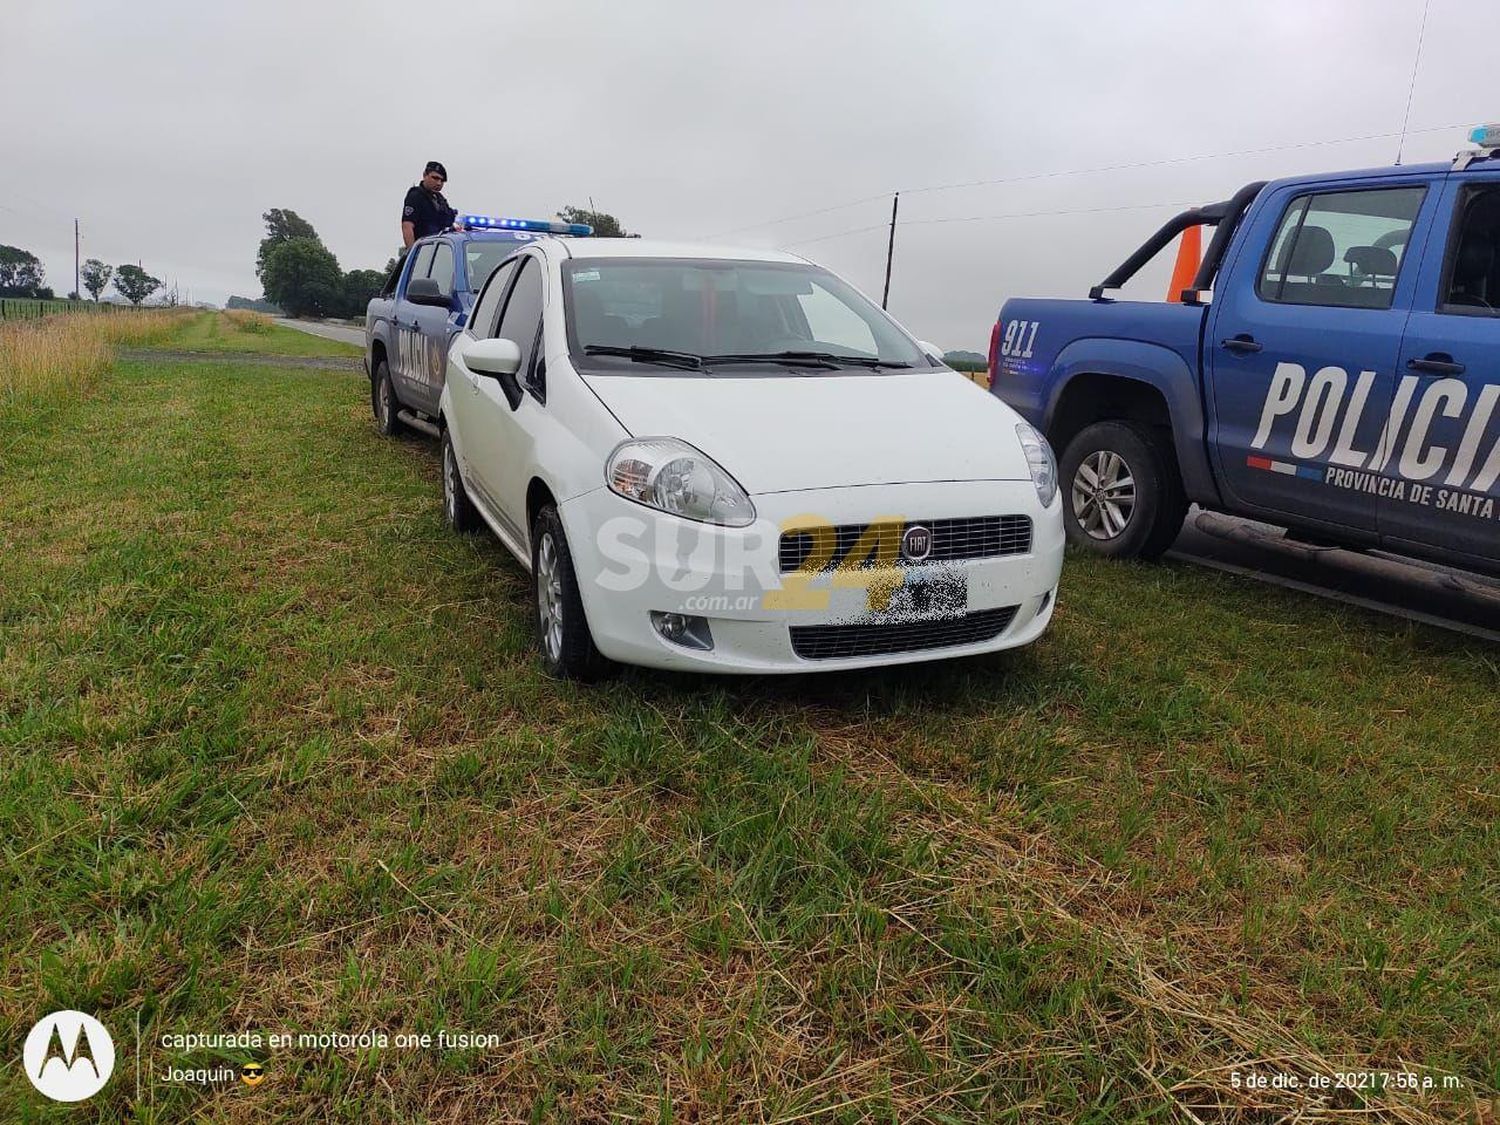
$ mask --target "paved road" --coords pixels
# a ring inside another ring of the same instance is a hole
[[[363,330],[340,325],[328,324],[320,322],[296,320],[285,318],[277,318],[276,324],[295,329],[317,336],[362,347],[366,341]]]
[[[1434,564],[1411,561],[1379,552],[1364,553],[1287,541],[1280,528],[1193,509],[1169,556],[1175,558],[1448,629],[1500,642],[1500,581]]]

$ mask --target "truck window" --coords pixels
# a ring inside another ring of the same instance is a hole
[[[470,291],[478,292],[495,268],[507,257],[518,249],[519,244],[515,242],[485,242],[474,240],[466,244],[464,250]]]
[[[408,281],[414,279],[427,277],[433,255],[433,245],[429,243],[421,247],[417,250],[415,259],[408,277]]]
[[[1270,247],[1257,286],[1258,296],[1268,301],[1303,305],[1389,309],[1412,228],[1426,194],[1425,186],[1317,193],[1297,197],[1289,203]]]
[[[390,269],[378,294],[381,297],[389,297],[394,294],[404,263],[404,255]]]
[[[1454,231],[1450,240],[1439,311],[1447,314],[1493,316],[1500,315],[1500,243],[1500,187],[1467,188],[1455,213]]]
[[[496,335],[496,324],[501,300],[503,299],[507,285],[519,260],[513,260],[505,263],[493,273],[481,295],[472,317],[470,330],[476,338],[488,338]]]
[[[436,244],[432,262],[429,277],[437,283],[442,295],[451,296],[454,288],[454,254],[450,244],[444,242]]]

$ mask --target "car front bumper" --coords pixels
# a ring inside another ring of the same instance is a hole
[[[758,519],[746,529],[700,524],[659,513],[599,487],[560,505],[588,622],[598,649],[607,657],[626,663],[671,669],[731,673],[793,673],[881,666],[978,654],[1024,645],[1037,638],[1051,619],[1065,546],[1059,497],[1043,510],[1030,480],[928,483],[786,492],[754,496]],[[1030,550],[1022,554],[832,572],[790,581],[778,568],[781,528],[813,522],[844,525],[882,521],[925,522],[994,515],[1027,515],[1031,521]],[[956,582],[964,605],[946,604],[946,615],[886,600],[894,586]],[[713,648],[696,648],[664,639],[652,624],[652,612],[688,614],[706,620]],[[810,658],[809,650],[833,654]]]

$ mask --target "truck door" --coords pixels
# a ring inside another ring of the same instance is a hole
[[[410,304],[407,313],[414,321],[414,332],[418,338],[410,373],[411,405],[431,416],[436,416],[445,372],[448,346],[458,327],[454,296],[455,264],[453,248],[449,242],[441,241],[433,245],[428,277],[437,283],[440,291],[450,299],[447,307]]]
[[[405,291],[411,281],[428,276],[433,257],[434,245],[430,243],[419,246],[413,253],[412,262],[394,309],[394,357],[391,363],[393,378],[399,398],[408,405],[416,405],[423,397],[419,393],[424,365],[423,340],[419,330],[422,307],[406,300]]]
[[[1257,205],[1217,291],[1203,344],[1211,452],[1226,493],[1237,507],[1260,514],[1274,522],[1330,525],[1375,536],[1380,469],[1391,451],[1380,444],[1394,388],[1394,369],[1416,283],[1419,252],[1441,189],[1424,177],[1394,177],[1284,186]]]
[[[1406,405],[1405,425],[1386,471],[1396,487],[1379,500],[1378,521],[1382,540],[1394,550],[1439,549],[1500,563],[1500,359],[1500,171],[1474,171],[1452,176],[1442,190],[1442,204],[1423,259],[1417,304],[1410,318],[1398,368],[1397,401]]]

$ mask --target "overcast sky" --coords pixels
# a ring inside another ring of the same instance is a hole
[[[0,64],[10,96],[0,120],[0,240],[38,253],[59,295],[73,288],[72,218],[82,220],[84,257],[141,262],[197,300],[260,294],[253,263],[265,208],[290,207],[312,222],[344,268],[381,267],[398,246],[400,198],[429,158],[448,165],[450,201],[462,211],[540,217],[589,199],[643,235],[789,248],[833,268],[879,299],[892,191],[903,191],[890,309],[918,335],[950,348],[984,349],[997,307],[1008,295],[1082,295],[1176,209],[1225,197],[1249,179],[1394,161],[1423,20],[1423,0],[1291,0],[1008,3],[870,0],[392,3],[364,0],[7,1]],[[1500,119],[1493,53],[1500,42],[1500,5],[1491,0],[1431,0],[1406,141],[1406,161],[1450,158],[1470,124]],[[1149,297],[1165,286],[1165,266],[1144,283]],[[922,192],[941,184],[1013,181]]]

